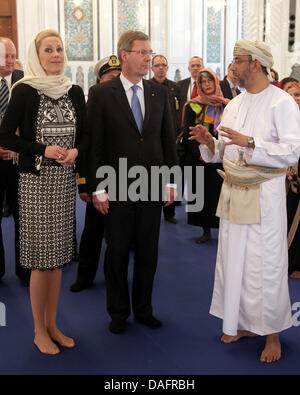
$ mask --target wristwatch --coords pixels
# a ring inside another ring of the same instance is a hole
[[[254,148],[255,146],[254,138],[252,137],[248,137],[248,148]]]

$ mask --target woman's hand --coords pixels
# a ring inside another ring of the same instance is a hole
[[[77,148],[74,148],[66,151],[66,156],[62,159],[57,160],[55,161],[65,167],[70,166],[73,164],[76,159],[78,155],[78,151]]]
[[[12,159],[12,151],[8,150],[4,149],[6,148],[0,147],[0,159],[4,160],[8,160]]]
[[[229,128],[221,126],[220,128],[218,129],[224,133],[219,133],[220,136],[228,137],[226,138],[230,139],[230,141],[223,144],[228,145],[237,145],[243,147],[248,147],[248,136],[242,134]]]
[[[45,158],[57,160],[64,160],[67,155],[67,151],[63,148],[59,146],[47,146],[44,154]]]

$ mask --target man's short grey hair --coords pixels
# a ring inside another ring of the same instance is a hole
[[[198,56],[193,56],[191,57],[189,62],[193,59],[200,59],[203,64],[203,58],[202,58]]]

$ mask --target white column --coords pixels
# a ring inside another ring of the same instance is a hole
[[[168,38],[168,0],[151,0],[150,5],[150,35],[152,48],[155,53],[164,55],[167,59],[169,55],[168,52],[168,44],[167,46]]]
[[[225,35],[226,39],[225,44],[224,64],[225,62],[224,69],[226,75],[228,65],[232,61],[233,57],[233,51],[235,43],[238,38],[238,0],[227,0],[226,7],[226,12],[225,31],[226,31]]]
[[[170,67],[169,71],[170,79],[173,79],[176,69],[180,69],[181,77],[185,78],[189,76],[188,67],[189,58],[191,57],[191,44],[193,31],[191,31],[190,22],[191,9],[190,4],[190,0],[168,0],[168,17],[169,21],[168,26],[168,52]]]
[[[42,29],[52,29],[57,31],[59,30],[58,9],[58,1],[56,0],[42,0],[41,9],[42,18],[40,21],[40,26],[42,26]]]
[[[190,7],[191,7],[190,22],[190,57],[195,56],[199,56],[203,59],[203,33],[204,29],[203,22],[203,0],[191,0]]]
[[[17,0],[16,4],[17,6],[17,21],[18,31],[19,53],[19,57],[24,65],[26,58],[27,50],[30,43],[39,31],[46,29],[51,29],[58,30],[59,23],[58,22],[58,0]]]
[[[273,68],[279,73],[280,80],[286,76],[289,75],[289,71],[286,69],[289,68],[290,59],[290,55],[288,52],[288,48],[289,6],[289,2],[285,0],[267,0],[266,21],[266,35],[265,40],[271,47],[272,54],[274,58],[274,64]]]
[[[246,32],[246,39],[255,40],[263,40],[264,22],[264,0],[248,0],[246,8],[247,19]]]
[[[117,55],[117,48],[113,48],[113,19],[112,0],[99,0],[98,3],[99,7],[98,12],[98,20],[96,23],[98,30],[98,34],[96,34],[97,38],[97,44],[99,47],[99,55],[100,53],[99,60],[106,56],[113,54]]]

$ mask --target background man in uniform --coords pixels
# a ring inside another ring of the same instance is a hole
[[[80,243],[79,252],[79,262],[76,282],[69,288],[73,292],[79,292],[82,290],[92,286],[95,278],[98,266],[101,250],[104,231],[104,216],[93,206],[91,194],[87,193],[86,180],[86,175],[82,174],[77,174],[78,189],[80,194],[80,198],[87,203],[86,208],[85,223]],[[94,72],[97,79],[97,83],[104,83],[105,81],[109,81],[117,77],[121,72],[121,66],[119,61],[115,55],[111,55],[100,60],[95,66]],[[86,169],[86,163],[84,167]]]

